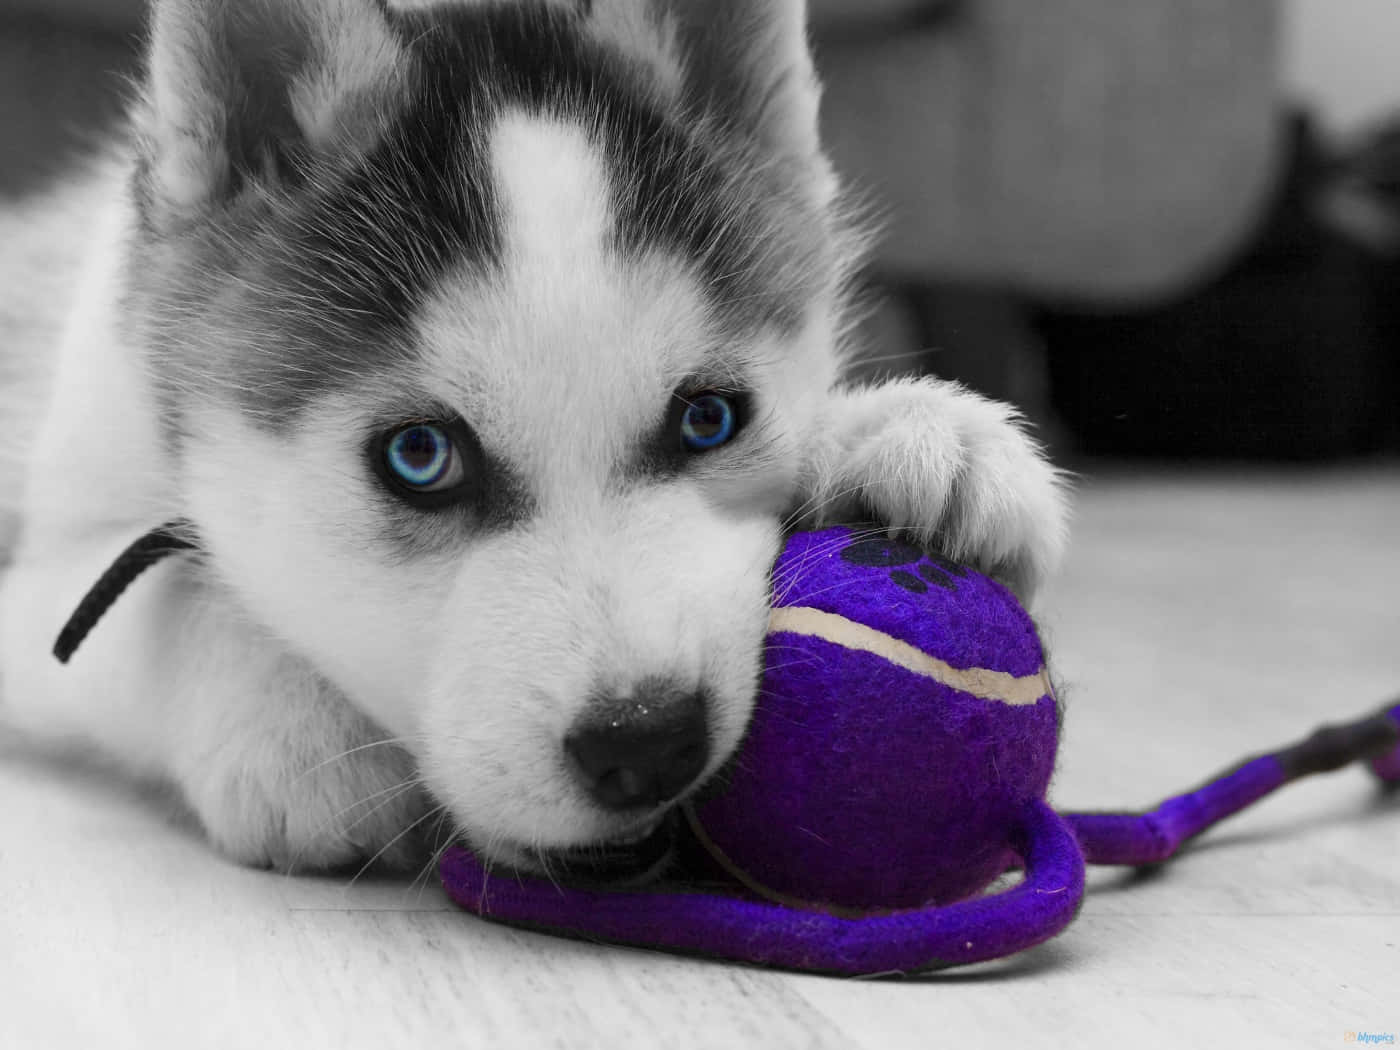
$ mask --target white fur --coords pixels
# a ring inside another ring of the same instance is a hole
[[[675,98],[683,89],[683,61],[678,51],[673,24],[631,0],[596,0],[589,28],[592,37],[626,54],[633,55],[650,71],[654,87],[668,97]]]
[[[357,127],[352,112],[372,96],[389,92],[407,59],[370,0],[181,0],[154,4],[151,26],[152,40],[144,104],[138,111],[139,127],[152,162],[152,189],[168,221],[181,222],[194,216],[225,189],[231,160],[225,145],[239,116],[228,100],[240,74],[221,47],[229,30],[208,33],[209,25],[233,26],[257,19],[260,12],[273,12],[270,30],[238,46],[269,52],[293,32],[305,37],[307,53],[301,66],[291,70],[287,104],[312,148],[327,149],[345,139],[347,130]],[[236,12],[242,4],[251,14]]]
[[[1027,596],[1054,566],[1064,543],[1064,491],[1009,410],[947,383],[907,380],[856,391],[839,386],[837,278],[814,297],[795,335],[766,331],[738,346],[714,326],[693,261],[663,253],[624,259],[611,247],[608,176],[586,124],[508,111],[490,131],[490,154],[507,217],[504,271],[488,279],[468,270],[445,279],[418,316],[412,370],[322,397],[286,436],[269,434],[213,390],[205,393],[178,464],[164,453],[149,349],[126,338],[127,244],[134,211],[119,170],[92,182],[103,213],[65,333],[57,344],[6,355],[6,383],[42,393],[26,420],[20,402],[6,407],[10,433],[28,437],[24,487],[14,503],[23,529],[0,587],[0,722],[43,743],[94,748],[136,773],[174,782],[220,848],[246,863],[319,867],[384,853],[400,859],[431,816],[418,776],[461,830],[493,857],[520,862],[529,848],[584,844],[628,832],[627,820],[593,805],[560,761],[561,739],[594,693],[626,693],[648,675],[710,688],[714,767],[733,751],[749,714],[767,615],[767,574],[793,507],[808,524],[874,514],[1010,579]],[[354,437],[384,417],[413,418],[427,403],[457,410],[528,482],[535,507],[526,523],[468,539],[441,531],[412,559],[384,545],[386,503]],[[746,374],[761,410],[745,437],[666,481],[636,476],[628,457],[689,380]],[[165,562],[131,588],[67,668],[48,655],[54,636],[80,597],[126,543],[177,514],[196,521],[208,556]],[[174,207],[193,208],[219,184],[223,159],[198,115],[205,96],[180,97],[184,66],[158,64],[152,110],[168,166],[156,175]],[[392,50],[366,25],[337,37],[334,18],[316,31],[331,43],[302,118],[311,129],[331,129],[339,101],[367,89]],[[796,14],[780,24],[798,120],[781,140],[807,150],[816,94]],[[629,41],[651,23],[617,17],[601,37]],[[167,0],[163,6],[188,16],[194,0]]]
[[[395,81],[398,72],[408,59],[380,19],[366,16],[360,0],[342,0],[338,3],[316,7],[310,14],[317,21],[316,37],[324,42],[316,61],[300,76],[293,95],[292,104],[298,123],[310,141],[323,147],[336,141],[356,122],[345,112],[367,97],[376,94]]]
[[[1039,448],[1024,433],[1019,414],[1009,406],[982,397],[952,382],[905,378],[871,387],[836,391],[833,396],[834,425],[819,435],[812,464],[813,508],[809,518],[818,523],[841,522],[871,511],[875,518],[956,559],[974,563],[1002,577],[1028,602],[1058,565],[1067,541],[1066,480],[1046,466]]]

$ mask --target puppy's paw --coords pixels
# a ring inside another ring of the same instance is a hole
[[[1067,537],[1067,484],[1024,430],[1020,416],[1010,406],[978,396],[953,382],[910,379],[834,394],[831,413],[817,441],[806,521],[819,524],[872,518],[919,543],[1003,580],[1026,602],[1061,560]]]
[[[251,866],[298,872],[339,869],[372,861],[402,870],[426,860],[425,836],[428,807],[413,760],[338,696],[326,689],[312,689],[276,704],[256,705],[257,716],[211,724],[202,747],[189,748],[178,777],[184,794],[214,844],[233,859]]]

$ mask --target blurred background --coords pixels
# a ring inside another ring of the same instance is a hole
[[[954,378],[1024,406],[1058,454],[1165,459],[1320,460],[1377,455],[1400,445],[1400,2],[1374,0],[811,0],[813,31],[826,94],[826,136],[839,168],[884,232],[868,275],[867,373],[923,371]],[[144,7],[140,0],[0,0],[0,194],[32,193],[74,161],[120,114],[125,78],[134,72]]]

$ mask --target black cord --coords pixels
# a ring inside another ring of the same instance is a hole
[[[155,529],[130,545],[114,562],[84,597],[62,630],[53,648],[53,654],[62,663],[67,664],[72,656],[106,613],[132,582],[152,566],[172,555],[197,548],[197,544],[188,538],[189,524],[177,520]]]
[[[1320,727],[1304,740],[1273,754],[1291,780],[1318,773],[1332,772],[1358,760],[1373,759],[1387,755],[1400,744],[1400,726],[1392,715],[1398,705],[1393,702],[1379,712],[1354,722]]]

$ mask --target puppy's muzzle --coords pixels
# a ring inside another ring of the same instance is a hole
[[[593,701],[563,741],[572,774],[596,802],[610,811],[626,811],[657,807],[675,799],[696,781],[706,766],[710,752],[705,692],[682,688],[668,682],[652,680],[641,685],[625,699],[603,698]]]

